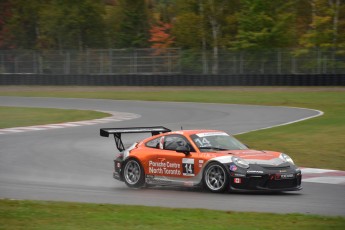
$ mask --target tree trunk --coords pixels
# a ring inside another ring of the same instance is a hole
[[[218,74],[218,39],[219,29],[219,25],[216,18],[216,11],[213,0],[209,0],[210,9],[211,13],[209,17],[210,22],[212,30],[213,46],[213,57],[212,74]],[[219,10],[223,10],[221,9],[216,9]]]
[[[340,1],[341,0],[335,0],[335,3],[333,0],[329,0],[330,7],[332,8],[333,12],[333,45],[334,50],[336,50],[337,46],[338,30],[339,13]]]
[[[212,28],[213,44],[213,59],[212,74],[218,74],[218,26],[217,21],[213,18],[212,17],[210,21],[211,23]]]
[[[201,22],[200,24],[202,40],[202,58],[203,74],[207,74],[208,72],[208,66],[206,52],[206,39],[204,25],[204,20],[205,16],[204,12],[204,8],[202,0],[199,0],[199,7]]]

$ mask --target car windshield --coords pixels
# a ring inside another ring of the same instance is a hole
[[[193,142],[197,145],[201,152],[206,152],[212,150],[220,151],[227,150],[241,150],[248,149],[246,146],[236,139],[226,133],[222,132],[209,132],[207,133],[200,133],[192,135],[191,136]]]

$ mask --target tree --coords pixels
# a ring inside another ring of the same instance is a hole
[[[10,32],[10,30],[8,26],[8,23],[11,19],[13,15],[12,9],[13,7],[13,3],[10,2],[12,1],[7,0],[5,1],[1,1],[0,4],[1,13],[0,14],[0,49],[8,49],[15,48],[15,47],[12,41],[13,41],[13,36]]]
[[[149,34],[149,21],[147,5],[145,0],[119,0],[119,8],[120,6],[122,11],[121,20],[119,26],[119,31],[116,40],[116,44],[117,48],[144,48],[148,47],[148,43],[150,35]]]
[[[208,0],[204,2],[204,1],[200,0],[199,5],[202,17],[206,19],[203,20],[208,20],[208,22],[211,28],[212,33],[212,37],[213,59],[212,73],[217,75],[218,71],[218,59],[220,42],[221,38],[220,39],[222,29],[221,27],[225,24],[224,19],[227,14],[228,16],[229,10],[229,5],[230,1],[226,0]]]
[[[40,48],[76,49],[77,48],[81,50],[87,48],[101,48],[105,43],[104,21],[102,17],[104,13],[104,5],[96,0],[86,0],[82,1],[74,0],[52,0],[51,4],[47,4],[41,12],[39,26],[40,24],[41,31],[39,41]]]
[[[212,48],[212,73],[214,74],[218,73],[218,64],[219,48],[225,48],[228,43],[229,42],[224,39],[226,35],[224,32],[228,30],[227,20],[235,14],[237,1],[235,0],[230,1],[228,0],[189,0],[181,1],[183,0],[177,2],[177,12],[179,12],[174,23],[176,40],[177,44],[182,44],[191,48],[197,48],[202,50],[203,56],[203,65],[206,66],[206,50]],[[203,72],[205,73],[205,68]]]
[[[11,38],[11,42],[14,47],[21,49],[31,49],[35,47],[37,39],[40,33],[40,30],[38,25],[39,17],[39,13],[45,1],[43,0],[32,0],[29,5],[26,0],[13,0],[8,2],[11,4],[7,6],[7,13],[11,12],[10,13],[10,17],[5,22],[6,24],[2,27],[7,30],[6,34],[7,38]]]
[[[264,49],[269,50],[273,48],[284,48],[292,45],[295,37],[294,36],[295,33],[293,28],[294,15],[292,6],[293,6],[294,1],[277,0],[273,1],[269,0],[244,0],[239,18],[239,29],[237,39],[234,46],[240,49]]]
[[[150,30],[151,37],[149,41],[152,43],[151,48],[160,49],[168,48],[171,47],[174,41],[174,38],[171,36],[170,31],[172,27],[173,26],[169,23],[165,23],[161,22],[157,24],[159,25],[152,26]]]
[[[323,48],[336,50],[339,46],[344,48],[345,41],[342,38],[341,34],[339,34],[339,27],[344,26],[345,22],[344,17],[340,18],[340,13],[344,14],[345,10],[344,3],[339,0],[309,0],[310,6],[312,12],[311,17],[311,21],[309,25],[309,30],[301,37],[300,42],[301,45],[306,48]]]

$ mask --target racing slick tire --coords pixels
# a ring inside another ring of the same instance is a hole
[[[225,167],[221,164],[217,162],[212,162],[214,163],[211,163],[205,168],[203,176],[203,184],[206,189],[212,192],[217,193],[221,193],[228,189],[229,181],[229,175]]]
[[[144,186],[145,182],[145,174],[143,168],[138,160],[131,158],[133,159],[129,159],[125,162],[123,170],[123,177],[124,181],[128,187],[135,188],[139,188]]]

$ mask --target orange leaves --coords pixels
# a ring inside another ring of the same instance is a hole
[[[157,24],[159,25],[152,26],[150,30],[151,37],[148,41],[152,43],[151,48],[160,49],[169,48],[174,42],[174,37],[171,36],[170,31],[172,27],[173,26],[169,23],[165,23],[161,22]]]

